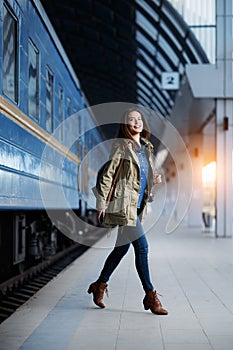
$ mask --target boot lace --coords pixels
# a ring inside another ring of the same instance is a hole
[[[158,305],[162,307],[162,305],[158,297],[158,295],[161,296],[162,296],[162,295],[158,293],[157,293],[155,290],[153,294],[155,302],[158,304],[160,304]]]

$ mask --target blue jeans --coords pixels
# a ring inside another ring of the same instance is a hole
[[[137,221],[136,227],[130,226],[123,226],[119,227],[117,239],[114,248],[107,258],[98,280],[101,282],[106,283],[109,279],[111,275],[127,252],[132,242],[135,254],[135,261],[136,269],[142,284],[144,291],[147,292],[154,289],[150,279],[150,275],[148,263],[148,245],[146,237],[140,221],[138,216]]]

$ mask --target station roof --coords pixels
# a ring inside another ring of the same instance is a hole
[[[185,70],[185,64],[208,63],[207,56],[187,24],[167,0],[55,0],[40,0],[66,52],[79,79],[90,105],[111,102],[123,102],[136,103],[150,108],[159,112],[164,116],[168,117],[175,102],[177,90],[164,90],[161,86],[161,72],[179,72],[181,80]]]

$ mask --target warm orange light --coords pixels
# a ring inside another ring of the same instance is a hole
[[[202,168],[202,180],[203,186],[210,187],[214,186],[216,182],[216,163],[215,161],[208,164]]]

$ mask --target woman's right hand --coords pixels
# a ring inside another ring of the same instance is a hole
[[[105,209],[101,209],[103,210],[99,210],[97,215],[97,219],[99,224],[103,224],[103,222],[105,214]]]
[[[154,172],[153,176],[154,174],[153,181],[153,185],[156,185],[161,183],[162,182],[162,178],[161,174],[158,174],[157,172]]]

